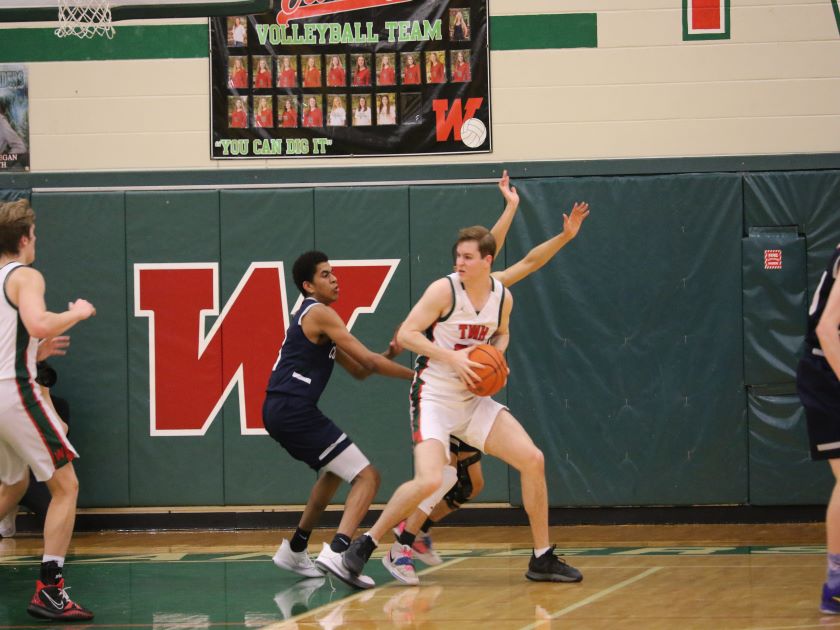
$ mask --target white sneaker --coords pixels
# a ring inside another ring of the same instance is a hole
[[[383,556],[383,564],[392,576],[402,583],[409,585],[419,585],[420,582],[415,569],[412,549],[407,545],[402,545],[398,542],[394,542],[388,553]]]
[[[274,564],[280,568],[291,571],[305,577],[323,577],[323,572],[318,569],[313,562],[306,551],[298,552],[292,551],[288,541],[284,539],[273,557]]]
[[[289,588],[276,594],[274,600],[284,619],[289,619],[299,613],[294,612],[296,606],[302,606],[309,610],[313,607],[309,606],[309,601],[313,593],[326,583],[326,578],[322,576],[320,577],[304,579],[297,582]]]
[[[0,537],[5,538],[11,538],[15,536],[16,532],[16,525],[17,507],[15,507],[7,516],[0,520]]]
[[[373,588],[375,585],[375,581],[367,575],[356,575],[352,573],[343,565],[342,558],[342,554],[334,552],[327,543],[324,543],[321,552],[315,561],[316,566],[324,571],[334,575],[347,584],[356,588],[363,589]]]

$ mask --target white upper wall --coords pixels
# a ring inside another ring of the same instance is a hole
[[[312,167],[316,165],[340,166],[571,160],[840,152],[840,36],[830,0],[731,0],[731,39],[683,42],[681,0],[612,0],[606,9],[593,0],[491,0],[491,15],[555,13],[561,4],[564,13],[593,12],[598,13],[598,48],[504,51],[491,52],[493,153],[443,157],[282,159],[217,161],[210,159],[209,59],[29,63],[31,171]]]

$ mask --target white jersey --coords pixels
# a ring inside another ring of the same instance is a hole
[[[487,343],[499,327],[505,299],[505,287],[497,280],[490,276],[491,288],[490,295],[482,308],[477,311],[473,306],[457,273],[446,276],[451,286],[453,300],[452,309],[431,326],[426,332],[427,338],[438,346],[451,350],[455,350]],[[415,376],[412,388],[412,394],[426,398],[431,397],[463,400],[474,396],[464,385],[455,372],[449,365],[422,355],[417,357],[415,368]]]
[[[18,309],[10,303],[5,291],[6,281],[10,273],[15,269],[24,265],[18,262],[11,262],[0,268],[0,287],[3,287],[3,299],[0,299],[0,380],[13,379],[21,379],[28,381],[35,378],[36,372],[36,356],[38,343],[37,339],[30,337],[20,318]]]

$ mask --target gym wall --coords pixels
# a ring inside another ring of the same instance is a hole
[[[135,265],[218,265],[218,307],[223,310],[253,262],[284,263],[287,308],[298,299],[288,269],[298,253],[311,247],[324,248],[334,260],[400,260],[375,311],[357,317],[352,331],[380,350],[429,281],[447,272],[455,229],[472,223],[493,224],[502,203],[491,181],[510,168],[523,200],[499,264],[510,264],[562,228],[562,216],[576,200],[588,200],[593,210],[579,237],[538,273],[515,287],[509,385],[503,396],[546,454],[551,505],[805,504],[823,502],[829,489],[827,467],[808,461],[801,409],[794,395],[792,376],[806,308],[831,247],[840,242],[840,34],[832,0],[790,0],[773,6],[754,0],[730,0],[728,39],[684,40],[681,4],[665,0],[563,3],[563,14],[548,0],[490,2],[494,153],[470,156],[392,158],[210,161],[208,21],[189,19],[122,23],[113,41],[57,41],[43,24],[0,24],[0,63],[24,63],[29,70],[31,173],[0,173],[0,195],[31,194],[38,216],[38,266],[47,275],[49,307],[57,309],[79,295],[97,304],[98,316],[74,329],[71,353],[54,361],[60,376],[55,392],[71,401],[83,506],[298,504],[304,502],[313,475],[265,436],[243,434],[238,385],[233,384],[203,435],[151,435],[150,317],[137,315]],[[374,377],[361,384],[336,371],[322,404],[383,471],[382,501],[411,471],[406,384]],[[518,481],[503,464],[489,461],[483,501],[519,502]],[[158,385],[181,391],[186,405],[195,397],[194,373]],[[594,34],[564,28],[573,14],[594,14]],[[212,391],[227,388],[223,351],[217,371],[206,369]],[[782,250],[783,269],[766,272],[762,258],[766,249]],[[207,337],[217,318],[209,315],[194,335]]]

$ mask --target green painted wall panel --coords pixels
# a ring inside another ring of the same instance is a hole
[[[278,191],[243,191],[221,191],[221,297],[225,303],[252,262],[281,261],[284,265],[288,308],[292,310],[298,295],[291,273],[294,260],[302,252],[312,248],[314,243],[313,200],[312,190]],[[293,459],[268,435],[242,435],[240,428],[239,396],[235,390],[223,406],[225,463],[224,480],[226,505],[262,504],[301,504],[306,502],[311,487],[304,481],[316,479],[314,473],[304,464]],[[264,391],[269,378],[266,374],[264,381],[256,385]]]
[[[452,248],[460,228],[481,224],[491,229],[501,214],[504,202],[496,186],[490,185],[455,186],[418,186],[410,188],[411,268],[411,283],[412,305],[418,300],[431,282],[450,273],[453,267]],[[482,468],[486,483],[485,488],[476,500],[480,502],[507,502],[510,497],[508,487],[508,467],[498,460],[489,457],[482,460]],[[511,261],[509,247],[505,245],[494,263],[494,270],[503,269],[507,261]],[[503,390],[496,398],[501,402],[507,402],[507,391]]]
[[[598,46],[597,13],[562,13],[554,14],[519,15],[515,16],[491,16],[490,21],[490,42],[492,50],[520,50],[562,48],[594,48]]]
[[[377,259],[396,259],[400,261],[375,312],[358,316],[351,330],[372,352],[385,351],[397,326],[402,322],[410,307],[409,234],[409,193],[406,187],[360,188],[319,189],[315,191],[315,246],[334,260]],[[337,365],[321,401],[321,409],[350,435],[372,463],[382,474],[382,483],[376,501],[386,501],[397,486],[412,475],[411,457],[411,438],[407,400],[410,382],[373,374],[363,381],[356,380]],[[406,366],[412,365],[408,352],[398,359]],[[335,499],[343,501],[347,488],[343,487]]]
[[[515,289],[510,357],[510,405],[546,455],[550,501],[552,505],[609,505],[739,503],[747,501],[746,409],[742,376],[740,266],[741,207],[740,180],[736,175],[526,180],[520,183],[521,221],[514,225],[509,258],[521,255],[541,239],[562,229],[562,216],[576,199],[590,201],[592,213],[577,239],[543,270]]]
[[[81,193],[77,194],[35,193],[32,199],[37,219],[37,267],[43,272],[47,283],[47,307],[56,312],[65,310],[69,301],[82,297],[92,302],[97,309],[97,316],[70,328],[71,346],[67,356],[51,358],[49,362],[60,374],[53,393],[68,400],[71,410],[70,439],[82,457],[74,464],[80,482],[79,506],[129,506],[128,430],[126,300],[124,193]]]
[[[131,423],[129,457],[132,505],[221,505],[224,499],[223,484],[224,459],[222,422],[217,417],[203,436],[149,436],[149,318],[134,316],[134,295],[133,264],[139,263],[215,263],[220,259],[219,192],[205,192],[126,192],[126,272],[130,278],[126,306],[130,315],[128,330],[129,352],[129,417]],[[212,318],[208,318],[207,327],[213,326]]]
[[[2,44],[0,48],[0,63],[49,61],[108,60],[178,58],[206,58],[209,54],[209,28],[202,24],[163,25],[158,24],[124,26],[116,23],[115,36],[111,41],[101,36],[93,39],[57,38],[52,28],[2,29]],[[555,48],[597,47],[597,14],[592,13],[509,16],[493,16],[490,20],[490,45],[492,50],[519,50]]]

